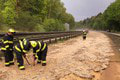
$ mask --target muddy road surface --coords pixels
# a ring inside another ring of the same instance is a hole
[[[49,48],[47,58],[47,66],[44,67],[39,64],[34,65],[36,66],[28,65],[24,60],[26,70],[22,71],[19,70],[16,63],[15,64],[14,66],[6,67],[4,65],[4,60],[0,62],[0,80],[100,80],[105,75],[106,75],[104,70],[110,66],[110,62],[111,56],[114,56],[114,50],[112,49],[111,42],[110,38],[104,34],[100,32],[98,32],[90,31],[88,35],[87,34],[87,39],[83,41],[82,37],[81,36],[64,41],[58,42],[59,43],[49,45]],[[28,52],[27,58],[28,58],[31,64],[33,64],[32,53],[33,52]],[[104,79],[102,80],[106,80],[108,79]],[[101,74],[103,73],[104,75]]]

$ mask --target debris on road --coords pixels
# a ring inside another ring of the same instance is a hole
[[[81,77],[84,78],[90,79],[95,77],[95,75],[91,73],[94,72],[92,71],[99,72],[105,69],[109,66],[109,61],[110,61],[109,57],[112,56],[113,56],[113,51],[111,47],[110,40],[107,36],[99,32],[89,32],[88,36],[86,41],[83,41],[81,36],[79,37],[68,40],[62,43],[53,44],[49,46],[48,56],[47,57],[48,63],[46,67],[42,67],[42,66],[37,64],[37,65],[30,67],[32,66],[27,65],[27,63],[25,63],[25,66],[28,68],[24,71],[21,71],[17,70],[16,66],[11,66],[10,68],[12,69],[8,69],[7,72],[13,71],[12,72],[12,74],[9,74],[7,79],[6,77],[5,80],[13,80],[10,76],[13,76],[15,74],[14,80],[17,80],[18,78],[22,80],[82,80]],[[2,64],[1,62],[0,68],[4,68]],[[32,62],[31,56],[30,58],[29,56],[30,62]],[[110,52],[112,53],[107,53]]]

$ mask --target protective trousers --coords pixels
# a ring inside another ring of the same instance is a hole
[[[10,66],[8,65],[14,64],[13,57],[14,59],[13,51],[9,50],[5,50],[7,51],[4,51],[5,62],[5,66]]]
[[[24,64],[23,55],[22,57],[23,53],[18,51],[15,49],[14,50],[16,54],[17,59],[17,63],[20,70],[25,69]]]
[[[38,62],[46,63],[46,59],[48,47],[46,45],[46,48],[44,50],[37,53],[38,58]]]
[[[86,38],[86,35],[83,35],[83,40],[87,39]]]

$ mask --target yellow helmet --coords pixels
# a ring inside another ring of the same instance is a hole
[[[15,33],[15,30],[13,29],[9,29],[8,32]]]
[[[30,41],[30,43],[32,47],[36,47],[37,46],[37,42],[35,41]]]

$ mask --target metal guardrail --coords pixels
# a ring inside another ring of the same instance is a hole
[[[56,42],[59,40],[67,39],[75,37],[82,35],[82,31],[68,31],[66,32],[43,32],[41,33],[37,32],[33,32],[27,33],[29,32],[20,33],[16,33],[14,39],[14,41],[15,45],[17,41],[21,39],[26,38],[30,40],[37,40],[45,42],[51,44],[49,43]],[[1,42],[2,37],[6,34],[5,33],[1,33],[0,36],[0,44]],[[0,57],[3,56],[3,53],[0,53]]]
[[[56,41],[60,39],[66,39],[78,36],[82,34],[82,31],[68,31],[64,32],[31,32],[17,33],[15,35],[15,39],[14,40],[15,42],[21,39],[26,38],[30,40],[40,40],[46,42],[47,41],[49,43],[53,42],[51,41]],[[4,35],[4,33],[1,33],[0,36],[1,39]]]

